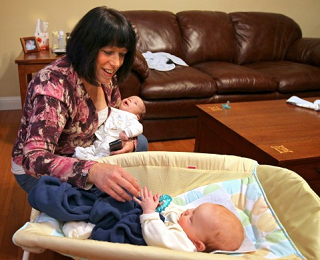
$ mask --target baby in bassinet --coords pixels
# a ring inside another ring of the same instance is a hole
[[[159,213],[154,212],[159,205],[159,194],[154,195],[144,187],[141,191],[141,200],[137,198],[133,199],[142,206],[143,213],[140,218],[143,237],[147,245],[184,251],[203,252],[211,252],[216,250],[231,251],[237,250],[240,246],[244,238],[244,229],[239,219],[229,210],[221,205],[213,203],[204,203],[193,209],[187,209],[184,207],[172,203],[160,214],[165,218],[165,222],[161,220]],[[63,231],[66,236],[76,238],[89,238],[94,225],[90,223],[80,222],[67,222],[63,227]]]

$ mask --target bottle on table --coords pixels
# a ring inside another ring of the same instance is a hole
[[[58,48],[60,49],[64,49],[65,47],[65,42],[66,44],[64,32],[65,31],[59,30],[58,35],[59,35],[58,40]]]

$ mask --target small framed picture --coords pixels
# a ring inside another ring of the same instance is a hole
[[[25,38],[20,38],[21,43],[23,48],[24,53],[38,52],[40,50],[39,47],[38,43],[36,39],[36,37],[23,37]]]

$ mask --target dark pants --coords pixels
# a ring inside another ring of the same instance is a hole
[[[138,137],[137,148],[137,152],[149,151],[148,150],[148,142],[147,138],[143,135],[139,135]]]
[[[29,193],[30,190],[38,183],[38,179],[27,174],[18,175],[14,174],[16,180],[23,190]]]

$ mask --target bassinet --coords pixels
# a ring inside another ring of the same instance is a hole
[[[146,186],[155,192],[169,194],[173,197],[199,187],[205,187],[217,183],[222,187],[230,180],[234,180],[236,184],[248,185],[246,178],[251,178],[255,171],[260,192],[267,198],[266,203],[269,207],[280,227],[278,231],[288,235],[285,242],[289,241],[295,253],[284,256],[281,247],[282,241],[272,245],[273,241],[268,240],[268,232],[260,231],[256,233],[264,237],[259,243],[255,252],[236,256],[231,255],[183,252],[160,248],[103,242],[90,240],[80,240],[56,236],[51,226],[44,223],[28,223],[14,234],[12,242],[29,252],[40,253],[47,249],[75,258],[100,260],[99,259],[199,259],[239,259],[268,259],[270,255],[269,249],[275,248],[274,252],[279,252],[277,259],[302,259],[306,258],[312,260],[320,259],[320,202],[319,198],[299,175],[289,170],[278,167],[257,164],[254,160],[234,156],[192,153],[168,152],[143,152],[107,157],[99,160],[103,162],[120,165],[137,178],[141,186]],[[237,208],[243,209],[246,200],[241,192],[233,196],[233,202]],[[261,246],[263,241],[272,246]],[[252,220],[254,218],[252,214],[248,219]],[[247,213],[248,209],[242,211]]]

